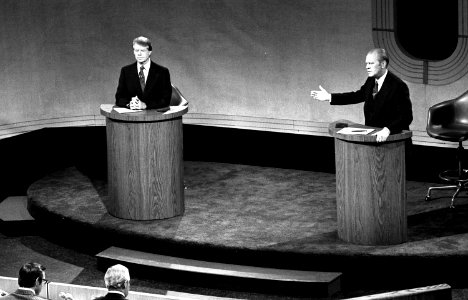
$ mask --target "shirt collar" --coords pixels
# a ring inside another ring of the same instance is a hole
[[[18,290],[25,292],[26,292],[30,293],[29,292],[35,295],[35,293],[36,293],[34,289],[30,288],[20,287],[18,287]]]
[[[378,79],[376,79],[376,80],[378,84],[378,88],[380,91],[380,87],[381,88],[386,77],[388,73],[388,70],[385,70],[385,73]]]
[[[109,290],[108,293],[111,293],[120,294],[125,297],[125,294],[123,292],[115,290]]]
[[[143,65],[145,70],[149,70],[151,63],[151,59],[147,59],[149,60],[144,64]],[[137,63],[138,70],[139,68],[140,70],[141,64]]]

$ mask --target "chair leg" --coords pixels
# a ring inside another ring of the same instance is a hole
[[[454,205],[454,201],[457,196],[462,189],[464,189],[464,185],[462,184],[460,184],[457,189],[453,196],[452,197],[451,201],[450,208],[455,208]]]
[[[445,186],[433,187],[429,187],[428,190],[427,194],[425,198],[425,201],[430,201],[431,199],[431,194],[432,190],[439,190],[454,189],[458,189],[458,186],[456,185],[451,185],[449,186]]]
[[[468,170],[463,169],[463,155],[464,149],[460,140],[459,145],[457,149],[456,155],[458,164],[458,170],[447,170],[439,174],[440,178],[446,181],[456,183],[456,185],[445,186],[435,187],[429,187],[425,200],[427,201],[431,200],[431,191],[434,190],[457,189],[456,190],[451,199],[450,208],[454,208],[454,202],[460,191],[465,189],[465,186],[468,186]]]

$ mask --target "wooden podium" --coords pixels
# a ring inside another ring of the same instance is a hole
[[[368,245],[387,245],[403,243],[407,238],[406,187],[405,144],[412,135],[412,131],[404,131],[399,134],[390,135],[385,143],[377,143],[373,134],[380,128],[373,128],[353,123],[345,120],[330,123],[329,128],[330,135],[334,137],[335,143],[337,211],[338,234],[339,238],[350,243]],[[365,135],[352,135],[337,133],[343,127],[371,128],[376,130]]]
[[[169,218],[184,214],[183,153],[183,138],[182,117],[188,110],[188,106],[172,106],[167,112],[159,112],[155,110],[145,110],[140,112],[120,113],[114,110],[112,104],[102,104],[100,113],[106,117],[108,180],[108,212],[115,217],[134,220],[148,220]]]

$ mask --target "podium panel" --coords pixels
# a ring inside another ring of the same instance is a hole
[[[350,135],[340,134],[335,122],[330,125],[329,132],[335,139],[336,188],[338,235],[340,239],[354,244],[373,245],[387,245],[403,243],[407,238],[406,187],[405,147],[407,139],[411,137],[411,132],[407,131],[399,134],[389,136],[386,142],[376,143],[376,137],[372,136],[372,132],[366,135]],[[347,126],[365,128],[370,128],[365,126],[351,123]]]
[[[101,106],[101,113],[106,116],[106,123],[108,167],[108,212],[112,215],[123,219],[140,220],[165,219],[184,214],[183,153],[183,138],[182,115],[187,111],[187,107],[173,111],[162,113],[152,110],[124,114],[120,114],[108,108],[104,111]]]

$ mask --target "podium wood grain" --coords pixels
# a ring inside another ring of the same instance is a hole
[[[369,245],[386,245],[404,243],[407,237],[406,190],[405,140],[411,136],[411,132],[406,132],[398,135],[394,135],[385,143],[375,143],[375,136],[345,136],[335,133],[340,129],[334,129],[332,124],[329,131],[335,138],[336,184],[338,236],[342,239],[351,243]]]
[[[182,117],[180,112],[172,114],[172,118],[168,117],[171,113],[162,114],[155,111],[148,111],[137,113],[131,113],[130,117],[122,114],[114,115],[107,111],[102,113],[107,116],[106,123],[108,162],[108,212],[116,217],[135,220],[146,220],[170,218],[184,213],[183,156],[183,138]],[[121,120],[128,117],[132,120]]]

